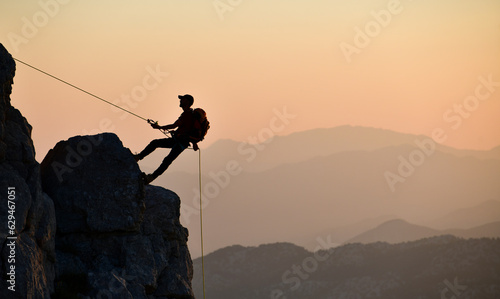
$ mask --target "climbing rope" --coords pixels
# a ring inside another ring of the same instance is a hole
[[[202,205],[202,186],[201,165],[201,149],[199,149],[199,183],[200,203],[200,228],[201,248],[202,269],[202,276],[203,294],[203,298],[205,299],[205,280],[204,261],[204,252],[203,231],[203,217],[202,210],[203,212]]]
[[[115,107],[124,111],[143,120],[147,121],[147,119],[136,114],[132,112],[110,102],[104,99],[85,90],[68,82],[48,73],[29,64],[18,59],[13,57],[13,59],[27,66],[59,81],[70,86],[87,94],[104,102]]]
[[[126,112],[151,124],[153,121],[145,118],[141,116],[123,108],[117,105],[83,89],[77,86],[55,76],[31,65],[18,59],[13,57],[14,60],[48,76],[74,88],[89,95],[106,103]],[[205,282],[204,259],[203,232],[202,199],[202,187],[201,164],[201,149],[198,149],[199,153],[199,181],[200,203],[200,226],[201,246],[202,270],[203,292],[203,298],[205,299]],[[170,131],[164,130],[159,130],[167,136],[172,133]]]

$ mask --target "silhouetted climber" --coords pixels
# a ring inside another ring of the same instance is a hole
[[[197,143],[203,139],[209,127],[205,112],[201,108],[191,109],[194,99],[190,94],[177,96],[180,100],[180,106],[184,111],[177,120],[172,124],[164,126],[160,126],[156,123],[151,123],[151,126],[156,129],[168,130],[177,129],[170,134],[173,137],[154,140],[148,144],[144,150],[138,154],[134,155],[135,160],[138,161],[144,158],[158,148],[171,148],[170,152],[164,159],[160,166],[151,174],[145,175],[144,180],[145,184],[149,184],[166,170],[175,159],[192,143],[194,151],[199,150]]]

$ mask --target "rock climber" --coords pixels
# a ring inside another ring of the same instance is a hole
[[[161,126],[156,123],[151,123],[151,125],[154,129],[169,130],[177,129],[171,133],[171,137],[167,138],[153,140],[138,154],[134,155],[135,160],[138,162],[158,148],[171,148],[170,152],[164,159],[158,168],[152,173],[144,176],[144,180],[145,184],[149,184],[164,172],[177,157],[192,143],[194,151],[198,150],[197,139],[192,137],[192,133],[194,128],[194,118],[193,111],[191,108],[194,102],[193,96],[188,94],[184,95],[179,95],[180,105],[183,111],[179,118],[174,123],[169,125]]]

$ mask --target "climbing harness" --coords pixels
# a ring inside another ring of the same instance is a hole
[[[193,149],[194,151],[194,148],[188,146],[186,147],[177,139],[171,130],[167,130],[160,128],[159,127],[160,132],[161,132],[166,136],[175,140],[176,143],[180,145],[183,149]],[[155,121],[151,119],[148,119],[147,122],[152,125],[154,124],[158,125],[158,121]]]
[[[31,65],[18,59],[13,57],[14,60],[29,67],[50,77],[57,80],[78,90],[89,95],[106,103],[126,112],[151,124],[158,124],[158,122],[150,119],[147,119],[137,114],[123,108],[117,105],[83,89],[70,83],[42,70]],[[201,164],[201,149],[198,149],[199,153],[199,182],[200,204],[200,225],[201,247],[202,270],[203,292],[203,298],[205,298],[205,282],[204,259],[203,231],[202,202],[202,187]],[[159,129],[165,136],[175,138],[171,131]],[[195,150],[190,147],[187,148]]]
[[[171,131],[163,129],[159,128],[161,129],[157,129],[161,131],[165,136],[169,137],[172,137],[173,139],[174,136]],[[147,122],[151,125],[158,125],[158,121],[155,121],[151,119],[147,119]]]

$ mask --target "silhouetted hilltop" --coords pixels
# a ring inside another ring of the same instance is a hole
[[[207,298],[270,298],[269,295],[259,291],[264,285],[282,276],[282,269],[277,265],[291,265],[297,260],[307,255],[308,252],[303,248],[290,243],[277,243],[273,244],[267,244],[256,247],[245,247],[238,245],[229,246],[216,251],[210,254],[205,257],[205,280],[207,288]],[[197,297],[202,297],[201,264],[201,258],[193,260],[194,270],[196,277],[193,281],[193,288]]]
[[[456,229],[438,230],[419,225],[412,224],[401,219],[395,219],[383,223],[376,227],[366,231],[348,240],[344,243],[361,243],[365,244],[377,242],[385,242],[393,244],[398,243],[411,241],[443,235],[451,235],[464,238],[480,238],[485,237],[500,238],[500,222],[498,221],[475,227],[467,229]]]
[[[500,201],[491,199],[471,207],[459,209],[449,213],[443,217],[437,219],[430,224],[434,228],[442,229],[459,228],[468,228],[498,221],[500,220]]]
[[[441,233],[436,230],[422,226],[411,224],[401,219],[395,219],[386,222],[351,239],[344,243],[372,243],[380,241],[383,242],[392,243],[391,244],[417,240],[439,235]]]
[[[450,229],[443,231],[449,234],[459,237],[466,238],[476,238],[479,236],[492,238],[496,238],[500,237],[500,221],[494,222],[475,227],[468,229]]]
[[[222,299],[232,299],[236,293],[240,299],[267,298],[281,299],[374,298],[394,299],[409,298],[431,299],[436,298],[451,298],[454,294],[456,298],[497,299],[500,294],[500,239],[473,239],[465,240],[450,236],[443,236],[392,245],[380,242],[369,244],[349,244],[334,248],[311,252],[289,243],[268,244],[257,247],[233,247],[217,251],[205,257],[206,285],[207,297]],[[196,294],[201,294],[200,259],[194,259],[195,279],[192,283]]]
[[[0,265],[3,273],[0,282],[0,298],[29,298],[38,299],[61,298],[140,298],[144,299],[165,298],[194,298],[191,286],[193,272],[191,258],[187,246],[188,230],[180,225],[180,198],[171,191],[157,186],[144,186],[140,171],[129,150],[125,148],[115,134],[107,133],[91,136],[76,136],[60,142],[50,151],[40,165],[36,161],[30,126],[25,118],[9,103],[15,68],[14,60],[0,44],[0,188],[5,196],[0,209],[2,247]]]

